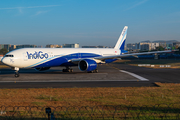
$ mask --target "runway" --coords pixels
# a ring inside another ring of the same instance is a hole
[[[56,67],[51,69],[47,71],[40,72],[36,71],[33,69],[20,69],[19,74],[20,72],[20,77],[15,79],[14,75],[14,71],[11,70],[6,68],[7,69],[0,69],[0,88],[44,88],[51,87],[55,88],[68,87],[131,87],[152,86],[157,86],[153,83],[156,82],[168,82],[179,83],[178,77],[179,79],[180,75],[179,74],[180,70],[178,69],[173,70],[171,69],[160,69],[144,68],[122,64],[110,64],[106,65],[99,65],[98,67],[99,73],[87,73],[80,71],[77,67],[73,67],[74,72],[72,73],[64,73],[60,70],[64,69],[61,67]]]

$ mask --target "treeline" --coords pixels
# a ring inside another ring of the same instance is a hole
[[[0,50],[0,55],[4,55],[9,52],[8,51],[6,48],[5,48],[1,49]]]

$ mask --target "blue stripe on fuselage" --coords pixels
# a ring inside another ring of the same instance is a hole
[[[68,60],[82,58],[87,58],[100,57],[101,55],[90,53],[77,53],[73,54],[70,54],[65,56],[57,57],[59,58],[54,58],[51,60],[50,61],[44,60],[41,62],[39,62],[28,67],[38,68],[36,67],[47,67],[62,66],[60,65],[67,66],[73,66],[73,64],[69,64]]]

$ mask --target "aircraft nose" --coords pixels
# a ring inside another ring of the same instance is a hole
[[[1,59],[1,62],[4,63],[3,61],[4,61],[2,57]]]
[[[8,64],[7,61],[7,59],[6,58],[2,58],[1,61],[3,64]]]

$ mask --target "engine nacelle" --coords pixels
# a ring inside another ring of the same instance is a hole
[[[35,68],[35,70],[40,71],[44,71],[50,69],[50,67],[38,67],[40,68]]]
[[[80,61],[79,60],[78,66],[81,71],[85,71],[89,72],[95,70],[97,67],[97,65],[96,61],[89,59],[85,59]]]

